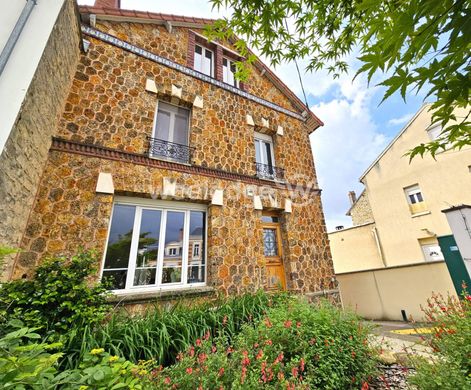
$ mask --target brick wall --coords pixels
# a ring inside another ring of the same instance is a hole
[[[64,3],[40,61],[10,136],[0,157],[0,221],[0,245],[18,246],[28,218],[47,157],[51,141],[51,136],[55,131],[60,116],[63,110],[64,104],[80,54],[79,42],[80,36],[75,1],[68,0]],[[12,264],[9,260],[2,278],[6,278],[10,272]]]

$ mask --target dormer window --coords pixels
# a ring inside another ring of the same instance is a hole
[[[213,78],[214,75],[214,53],[210,50],[200,45],[195,45],[194,62],[194,69]]]
[[[224,82],[233,86],[238,87],[239,83],[237,79],[235,78],[236,68],[235,62],[225,57],[223,59],[223,80]]]

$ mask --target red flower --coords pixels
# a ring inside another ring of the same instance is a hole
[[[271,326],[272,328],[272,324],[269,318],[266,318],[265,321],[266,326],[270,328]]]
[[[256,357],[257,360],[261,359],[263,356],[263,351],[264,350],[260,349],[257,354]]]
[[[212,353],[216,353],[217,351],[217,349],[215,345],[213,345],[211,349]]]
[[[198,362],[201,364],[203,364],[207,358],[207,355],[204,353],[200,353],[202,354],[199,354],[198,358]]]
[[[288,320],[284,322],[284,327],[286,328],[290,328],[292,324],[292,321],[290,320]]]
[[[272,340],[267,340],[266,343],[266,345],[272,345]]]
[[[167,385],[171,383],[171,381],[170,377],[166,377],[164,381]]]
[[[225,370],[224,369],[222,366],[219,370],[218,375],[221,376],[223,375]]]
[[[297,367],[293,367],[291,371],[292,376],[296,378],[298,375],[298,369]]]
[[[297,321],[296,326],[299,328],[301,326],[301,322]]]
[[[305,362],[303,358],[301,358],[300,361],[300,371],[303,372],[305,368]]]
[[[201,346],[201,340],[199,339],[196,340],[196,345],[199,346]]]
[[[369,388],[369,386],[367,382],[365,381],[362,386],[361,390],[368,390]]]
[[[467,301],[471,302],[471,295],[466,295],[465,298]]]
[[[193,370],[191,367],[189,367],[186,369],[186,373],[188,374],[192,374]]]
[[[355,351],[353,351],[351,352],[352,358],[355,358],[356,354]]]
[[[283,352],[281,352],[277,357],[274,362],[275,364],[280,362],[282,361],[284,357]]]

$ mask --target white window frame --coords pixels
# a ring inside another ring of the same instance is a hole
[[[152,134],[152,138],[157,138],[157,122],[159,106],[159,103],[164,103],[172,108],[168,111],[166,109],[162,109],[162,110],[170,113],[169,134],[169,140],[163,140],[170,142],[175,143],[174,135],[175,127],[175,115],[178,114],[178,109],[182,109],[188,111],[188,125],[186,133],[186,142],[185,146],[189,146],[189,137],[191,118],[191,110],[187,108],[176,105],[166,101],[157,101],[154,117],[153,129]]]
[[[239,88],[239,81],[235,76],[235,72],[233,73],[231,69],[233,63],[235,67],[235,62],[236,62],[225,56],[223,58],[223,82],[236,87]],[[231,83],[229,79],[229,74],[232,74],[233,82]],[[224,61],[227,61],[227,66],[224,65]]]
[[[200,244],[201,243],[197,242],[193,244],[192,258],[195,259],[201,258],[200,257]]]
[[[211,77],[214,77],[215,57],[215,54],[213,50],[209,49],[203,45],[199,44],[200,43],[195,43],[194,54],[193,52],[194,58],[194,65],[193,67],[196,71]],[[205,73],[203,70],[203,61],[206,55],[206,52],[210,52],[211,54],[210,74]],[[199,64],[199,69],[197,69],[197,64],[198,62],[196,56],[196,47],[200,47],[202,50],[201,58],[201,62]]]
[[[269,135],[261,133],[255,132],[254,141],[254,145],[256,149],[257,147],[257,142],[259,142],[268,143],[270,146],[270,150],[272,163],[271,167],[276,167],[276,164],[274,156],[274,149],[273,138]],[[255,161],[258,163],[263,164],[269,166],[268,161],[264,161],[265,159],[263,153],[261,153],[260,157],[262,161]]]
[[[116,295],[120,295],[133,294],[141,292],[146,292],[183,289],[195,287],[206,286],[208,261],[207,260],[207,245],[204,246],[204,257],[205,261],[204,270],[204,282],[191,283],[187,283],[189,258],[188,254],[190,219],[191,211],[201,211],[205,213],[205,230],[203,233],[203,239],[206,244],[207,242],[208,211],[206,206],[201,204],[154,200],[150,199],[116,196],[114,200],[113,207],[109,223],[107,237],[103,254],[100,275],[100,281],[103,275],[110,233],[111,234],[112,218],[115,205],[121,205],[136,206],[134,217],[133,229],[126,280],[124,289],[112,290],[110,291]],[[134,275],[135,273],[142,212],[145,209],[157,210],[162,211],[161,217],[159,237],[159,248],[157,261],[156,278],[156,285],[133,286]],[[164,243],[164,239],[167,215],[168,211],[181,212],[185,213],[183,236],[182,263],[181,278],[180,282],[162,284],[161,281],[163,269]]]
[[[424,197],[422,192],[419,186],[418,185],[414,185],[414,186],[406,188],[404,190],[406,194],[407,200],[410,205],[419,203],[424,202]],[[420,194],[422,200],[419,200],[417,194]],[[410,199],[411,195],[415,200],[415,202],[412,202],[411,197]]]

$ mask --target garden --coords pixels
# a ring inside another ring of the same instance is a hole
[[[97,260],[94,253],[81,253],[69,259],[55,258],[47,261],[37,268],[33,278],[7,282],[0,289],[0,381],[5,389],[306,389],[370,389],[378,376],[378,349],[371,345],[369,327],[352,312],[340,310],[326,302],[312,304],[302,298],[284,293],[268,294],[261,291],[234,297],[223,297],[197,302],[180,301],[170,305],[148,305],[145,311],[130,313],[124,308],[110,305],[106,284],[91,282]],[[431,300],[426,313],[436,325],[436,332],[429,341],[438,357],[432,361],[417,361],[416,374],[409,380],[419,389],[466,389],[471,383],[471,357],[470,297],[466,295],[462,301]]]

